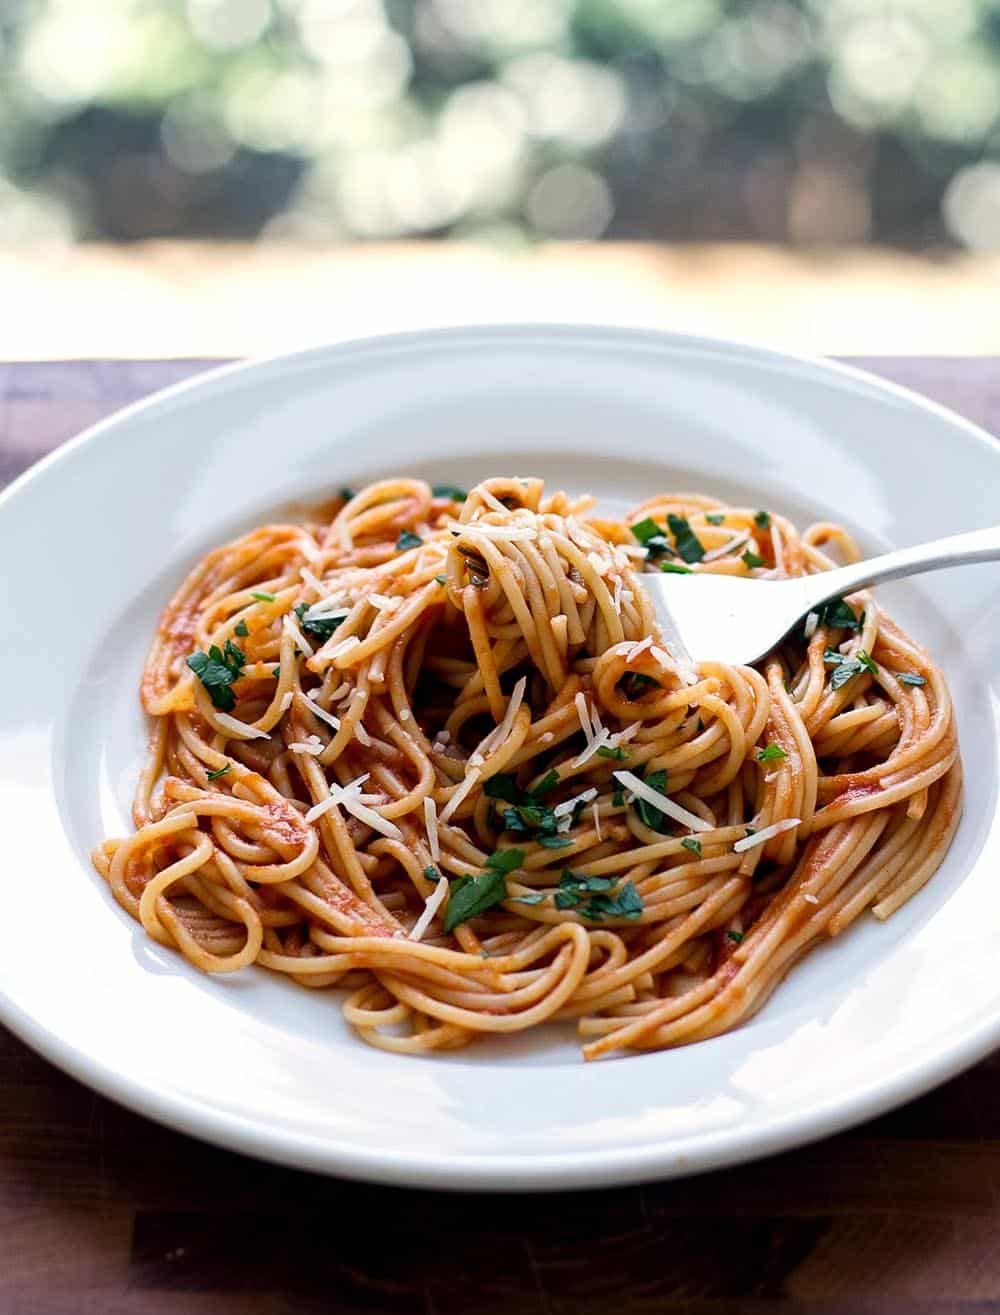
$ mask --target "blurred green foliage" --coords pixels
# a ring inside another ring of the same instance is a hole
[[[518,241],[542,237],[776,241],[811,245],[871,241],[903,246],[1000,246],[1000,0],[0,0],[0,241],[43,237],[261,236],[324,240],[463,235]]]

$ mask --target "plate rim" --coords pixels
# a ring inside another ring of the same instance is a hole
[[[1000,1043],[1000,1012],[969,1025],[959,1039],[866,1082],[857,1091],[828,1098],[774,1118],[768,1127],[741,1136],[737,1130],[703,1133],[697,1153],[639,1145],[513,1157],[401,1151],[326,1142],[289,1127],[267,1128],[247,1117],[212,1108],[176,1089],[160,1090],[87,1052],[22,1008],[6,991],[0,991],[0,1021],[25,1043],[69,1075],[121,1105],[185,1134],[271,1162],[384,1184],[454,1190],[553,1190],[602,1187],[667,1178],[736,1164],[809,1143],[870,1118],[923,1093],[977,1062]],[[992,459],[1000,460],[1000,443],[987,430],[942,404],[853,364],[728,338],[628,326],[528,321],[520,323],[475,323],[370,336],[212,366],[124,406],[86,428],[27,469],[0,493],[0,524],[9,504],[71,455],[138,417],[200,390],[210,393],[233,378],[275,379],[282,373],[374,354],[502,340],[518,345],[541,337],[563,348],[599,340],[615,349],[657,349],[674,357],[699,353],[729,357],[786,373],[853,382],[931,414],[984,447]]]

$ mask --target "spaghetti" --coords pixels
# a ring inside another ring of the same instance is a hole
[[[141,681],[141,701],[152,722],[149,754],[134,801],[135,834],[99,845],[93,859],[116,899],[158,943],[175,948],[205,972],[229,973],[256,963],[312,988],[345,987],[344,1016],[367,1042],[402,1054],[451,1049],[482,1035],[521,1031],[553,1019],[575,1019],[586,1058],[692,1042],[724,1032],[751,1016],[800,957],[869,910],[885,919],[916,892],[939,867],[960,817],[961,773],[948,688],[934,662],[863,593],[826,605],[757,668],[688,663],[660,632],[640,575],[658,569],[774,577],[820,571],[859,553],[842,528],[818,523],[801,534],[783,517],[683,493],[652,498],[620,522],[593,515],[593,499],[545,493],[539,479],[491,478],[467,494],[409,479],[388,479],[334,501],[309,524],[267,524],[204,557],[163,612]]]

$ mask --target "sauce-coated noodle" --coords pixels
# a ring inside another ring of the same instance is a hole
[[[463,498],[409,478],[377,482],[304,525],[270,524],[210,553],[188,576],[162,616],[142,679],[141,701],[152,722],[149,756],[134,802],[135,834],[99,845],[93,860],[119,902],[158,940],[209,973],[262,965],[310,987],[345,987],[344,1016],[369,1043],[407,1054],[462,1046],[480,1034],[520,1031],[552,1019],[575,1019],[587,1059],[618,1050],[668,1047],[713,1036],[749,1018],[802,955],[866,911],[885,919],[933,876],[960,818],[961,772],[949,694],[939,669],[864,593],[823,609],[758,669],[686,662],[661,636],[640,573],[661,568],[771,577],[829,569],[828,545],[856,559],[849,535],[827,523],[800,533],[785,518],[687,493],[656,496],[618,523],[591,515],[592,499],[544,494],[540,480],[492,478]]]

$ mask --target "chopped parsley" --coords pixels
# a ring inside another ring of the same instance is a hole
[[[597,749],[597,756],[603,758],[621,762],[627,761],[627,754],[623,747],[619,746],[603,746]]]
[[[700,858],[702,851],[701,841],[689,837],[682,840],[682,847],[688,850]]]
[[[302,603],[293,608],[294,613],[304,634],[324,641],[328,639],[346,618],[342,616],[338,617],[320,617],[308,618],[309,605]]]
[[[529,905],[537,905],[545,901],[548,895],[547,891],[537,892],[524,896],[512,897],[509,902]]]
[[[651,518],[646,518],[631,527],[634,536],[646,549],[649,557],[664,556],[674,556],[674,550],[667,539],[665,531]]]
[[[659,565],[662,572],[667,573],[688,574],[693,573],[690,567],[684,566],[676,563],[668,562],[664,562]]]
[[[413,549],[419,547],[424,542],[421,538],[409,531],[405,530],[400,533],[395,546],[397,551]]]
[[[212,771],[207,774],[207,781],[211,782],[216,780],[228,773],[231,769],[231,764],[227,764],[219,769]]]
[[[446,585],[447,581],[447,577],[444,575],[436,575],[434,578],[437,583],[442,586]]]
[[[349,487],[346,486],[339,489],[339,497],[346,502],[350,502],[355,496],[355,491]]]
[[[433,883],[437,883],[441,879],[441,875],[437,868],[433,865],[429,865],[423,869],[423,873],[425,879]]]
[[[877,674],[877,665],[864,649],[860,649],[852,656],[846,656],[828,648],[824,654],[824,663],[835,666],[831,676],[831,686],[833,690],[838,690],[855,676],[866,670],[873,674]]]
[[[738,931],[731,930],[727,932],[727,938],[737,944],[741,944],[744,939],[744,934]]]
[[[211,646],[208,655],[198,650],[187,658],[187,664],[208,692],[214,707],[227,712],[235,706],[236,699],[231,687],[241,674],[246,658],[242,650],[228,638],[222,651],[215,645]]]
[[[714,526],[718,526],[724,523],[725,519],[725,513],[707,513],[705,518],[708,523]]]
[[[624,796],[624,790],[619,786],[613,791],[612,798],[612,805],[615,807],[623,807],[625,803]]]
[[[281,670],[280,665],[273,668],[272,673],[272,677],[276,679],[280,679],[281,675]]]
[[[754,569],[766,565],[765,559],[751,550],[747,549],[741,556],[741,560],[748,569]]]
[[[677,551],[681,558],[687,563],[698,562],[704,557],[704,548],[689,524],[688,520],[669,512],[667,519],[669,528],[674,537]]]
[[[451,882],[448,906],[444,921],[445,933],[508,898],[506,875],[520,866],[524,859],[524,852],[519,849],[508,849],[495,852],[487,858],[483,872],[474,878],[461,877]]]
[[[629,672],[624,675],[619,683],[626,697],[632,700],[651,688],[659,688],[659,682],[650,676],[637,672]]]
[[[619,878],[582,875],[564,868],[560,881],[560,888],[555,897],[555,907],[564,910],[573,909],[592,921],[600,921],[606,916],[637,920],[643,909],[643,902],[632,881],[625,882],[615,896],[608,894],[617,884]]]
[[[519,787],[513,774],[496,774],[484,784],[483,791],[487,798],[500,800],[508,805],[501,813],[502,828],[513,834],[536,842],[545,848],[560,848],[570,845],[572,841],[558,834],[556,817],[552,808],[541,802],[541,796],[558,784],[558,774],[551,769],[532,792]],[[580,810],[576,808],[572,821],[574,825]]]
[[[256,600],[270,603],[276,601],[276,596],[272,593],[262,590],[251,590],[251,596]]]
[[[758,762],[766,763],[786,759],[788,755],[786,751],[779,745],[775,743],[769,743],[766,747],[758,751],[756,757]]]
[[[756,526],[761,529],[766,529],[770,528],[771,522],[771,517],[769,512],[765,510],[758,510],[753,519]]]
[[[236,636],[243,638],[247,637],[250,633],[245,621],[241,619],[234,628],[234,632]]]
[[[660,833],[666,833],[668,825],[668,818],[661,810],[648,802],[637,797],[634,801],[633,805],[641,821],[649,828]],[[661,769],[644,778],[646,784],[652,789],[665,795],[667,782],[667,773],[666,769]]]
[[[462,502],[468,497],[468,493],[459,487],[445,484],[432,485],[432,495],[437,498],[447,498],[454,502]]]
[[[858,632],[862,626],[864,617],[858,618],[852,608],[840,596],[827,602],[814,610],[818,618],[817,624],[831,629],[847,629]]]
[[[896,678],[899,683],[910,686],[922,686],[926,684],[926,678],[916,673],[904,672],[902,673],[897,673]]]

